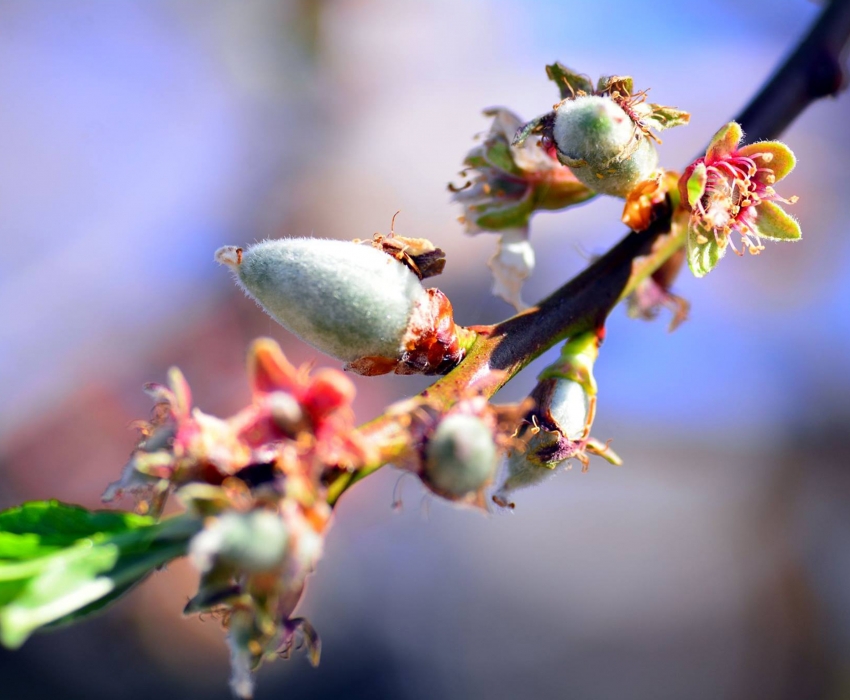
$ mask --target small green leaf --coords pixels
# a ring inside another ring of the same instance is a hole
[[[687,250],[688,264],[693,274],[698,278],[704,277],[714,268],[725,253],[728,242],[723,245],[718,244],[714,233],[697,226],[690,226],[688,232]]]
[[[769,167],[773,172],[775,181],[779,181],[788,175],[796,165],[796,157],[789,147],[783,143],[775,141],[750,143],[738,150],[740,154],[751,158],[755,158],[760,155],[767,155],[767,158],[760,158],[757,164],[762,167]]]
[[[706,161],[713,162],[730,154],[736,149],[743,136],[743,132],[741,126],[735,122],[730,122],[722,127],[712,138],[706,153]]]
[[[534,210],[534,204],[533,189],[529,188],[526,194],[520,199],[493,200],[478,206],[474,216],[475,223],[481,228],[494,231],[525,226]],[[473,217],[473,212],[469,212],[467,216]]]
[[[587,94],[593,94],[593,86],[588,77],[574,72],[559,62],[546,66],[546,72],[549,79],[555,82],[559,88],[561,99],[568,99],[574,97],[577,92],[581,91]]]
[[[775,202],[767,201],[759,204],[756,210],[756,218],[754,226],[756,234],[760,237],[777,241],[795,241],[800,239],[802,235],[799,223],[779,206]]]
[[[500,139],[494,139],[485,144],[484,157],[488,165],[492,166],[505,172],[517,175],[522,175],[522,171],[516,164],[514,160],[510,145],[507,142]]]
[[[654,104],[648,104],[651,109],[651,114],[646,121],[650,122],[652,127],[659,131],[679,126],[688,124],[690,120],[690,113],[670,107]]]
[[[687,186],[686,184],[688,204],[691,208],[695,207],[704,194],[707,182],[707,170],[704,163],[697,163],[687,181]]]
[[[0,560],[9,559],[22,560],[51,553],[92,535],[122,532],[152,525],[156,522],[153,518],[126,512],[102,510],[90,511],[81,507],[52,500],[29,502],[0,513]]]

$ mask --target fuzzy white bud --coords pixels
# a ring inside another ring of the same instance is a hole
[[[372,247],[343,241],[311,238],[289,238],[262,242],[244,250],[229,245],[217,250],[216,260],[232,268],[240,285],[271,316],[289,330],[320,351],[347,362],[370,356],[399,357],[402,340],[417,303],[424,301],[426,293],[415,274],[398,260]]]
[[[625,111],[608,96],[580,96],[562,102],[556,109],[552,134],[559,160],[569,167],[581,182],[595,191],[624,198],[637,183],[650,177],[658,163],[657,152],[651,140],[644,135]]]
[[[253,573],[271,571],[281,564],[287,550],[289,535],[285,525],[278,514],[263,509],[244,514],[233,512],[226,513],[214,520],[192,539],[190,546],[190,557],[197,569],[204,574],[220,564],[237,568],[242,572]]]
[[[447,417],[439,424],[427,446],[424,479],[435,491],[449,498],[458,499],[481,491],[493,478],[497,464],[498,453],[491,430],[478,416],[467,414],[455,414]]]

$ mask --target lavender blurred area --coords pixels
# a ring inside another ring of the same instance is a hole
[[[341,0],[4,0],[0,5],[0,215],[0,507],[49,496],[96,507],[105,484],[117,476],[135,441],[129,422],[150,412],[141,384],[162,379],[171,363],[182,367],[203,410],[227,415],[249,400],[243,365],[246,346],[256,335],[274,336],[296,363],[314,355],[242,296],[212,257],[216,247],[282,236],[361,237],[387,230],[398,209],[397,233],[430,238],[448,252],[447,272],[437,280],[464,325],[495,322],[510,310],[488,293],[493,236],[465,237],[446,190],[475,134],[488,127],[481,108],[504,104],[528,119],[550,108],[556,96],[542,66],[556,59],[588,74],[632,74],[653,100],[692,111],[691,126],[665,134],[662,164],[681,168],[737,112],[818,13],[818,5],[803,0],[699,3],[611,0],[580,2]],[[803,243],[771,246],[759,257],[729,258],[705,281],[683,275],[676,290],[693,303],[691,320],[673,334],[614,312],[596,374],[602,390],[595,436],[612,442],[627,464],[564,472],[539,489],[518,494],[516,513],[485,516],[428,499],[415,480],[386,469],[346,495],[301,609],[323,635],[323,664],[314,671],[301,656],[262,669],[257,698],[325,698],[810,699],[850,699],[850,96],[813,106],[784,136],[800,160],[779,193],[801,196],[793,211],[803,224]],[[196,580],[188,564],[178,563],[151,579],[110,612],[78,627],[34,638],[18,653],[0,651],[0,699],[226,699],[228,660],[218,623],[179,616]],[[524,296],[534,300],[550,292],[623,235],[618,201],[597,201],[569,213],[537,215],[532,233],[540,262]],[[358,418],[369,419],[389,402],[427,386],[420,377],[356,378]],[[499,399],[516,400],[527,394],[550,352],[509,385]],[[394,490],[402,495],[402,512],[393,512]]]

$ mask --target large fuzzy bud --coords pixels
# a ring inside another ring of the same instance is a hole
[[[244,250],[234,246],[221,247],[216,253],[216,260],[231,267],[240,286],[268,313],[283,326],[320,351],[349,363],[349,368],[363,374],[379,374],[391,371],[437,373],[455,364],[463,355],[459,336],[462,332],[453,322],[451,304],[439,290],[423,288],[416,274],[399,259],[376,248],[345,241],[310,238],[290,238],[265,241]]]
[[[231,245],[217,250],[216,259],[232,268],[242,288],[283,326],[326,354],[348,362],[370,355],[393,357],[398,354],[402,339],[417,302],[425,298],[425,291],[416,275],[400,262],[371,247],[341,241],[309,238],[289,238],[261,242],[244,251]]]

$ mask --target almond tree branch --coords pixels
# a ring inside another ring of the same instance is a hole
[[[684,244],[684,234],[670,233],[671,207],[664,203],[655,211],[655,218],[649,228],[640,233],[630,232],[606,254],[537,305],[496,325],[478,329],[479,336],[460,365],[412,400],[412,405],[426,403],[440,410],[447,410],[463,396],[475,391],[490,397],[532,360],[562,340],[588,330],[602,328],[613,307],[636,288],[637,284],[655,271]],[[775,138],[815,100],[840,92],[845,77],[840,61],[850,36],[850,0],[833,0],[824,10],[796,48],[736,119],[742,126],[750,142]],[[398,415],[391,410],[359,429],[380,449],[380,460],[355,473],[343,474],[329,487],[329,501],[333,504],[349,486],[401,455],[410,448],[408,436],[399,424]]]

